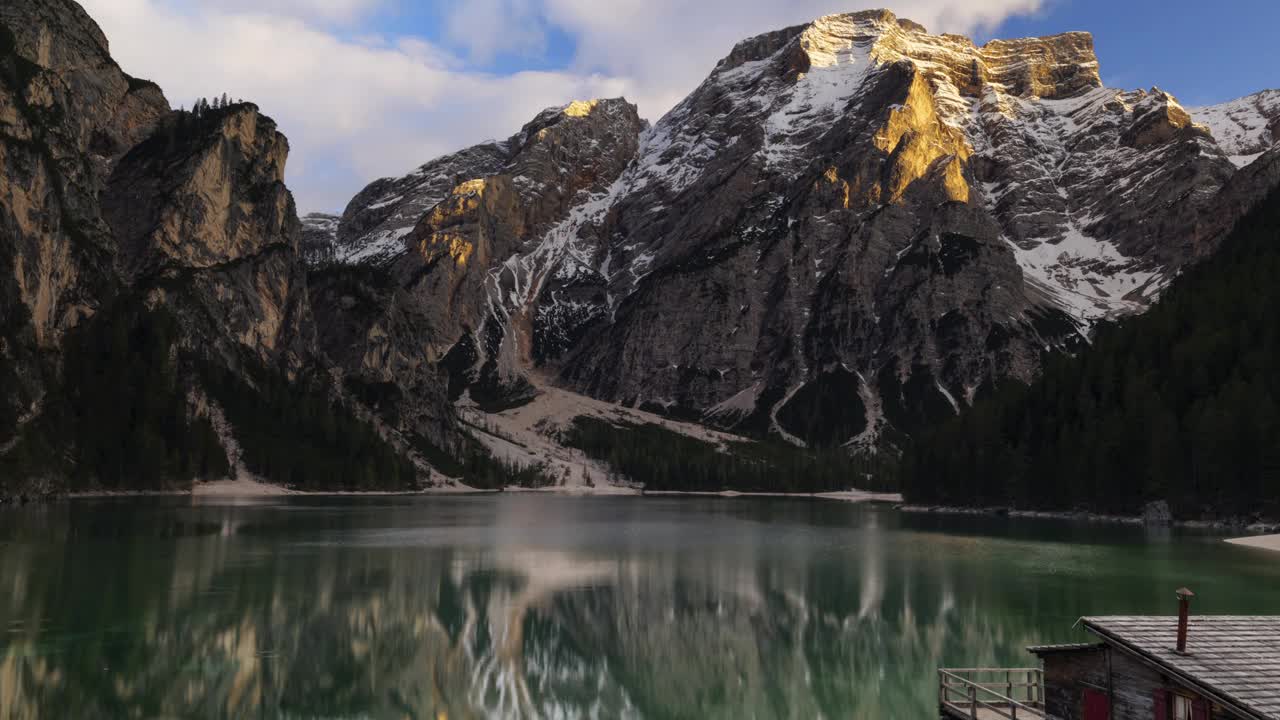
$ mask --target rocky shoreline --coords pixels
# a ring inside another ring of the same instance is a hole
[[[898,493],[881,493],[856,490],[818,493],[776,493],[725,491],[714,492],[644,491],[640,489],[617,486],[560,486],[545,488],[527,488],[511,487],[500,490],[486,490],[459,484],[430,487],[415,491],[300,491],[256,481],[228,480],[196,483],[189,489],[151,490],[107,490],[0,497],[0,508],[69,500],[158,497],[227,498],[248,498],[294,496],[334,497],[355,496],[406,496],[456,494],[488,494],[500,492],[557,494],[573,496],[629,495],[633,496],[714,497],[730,498],[749,497],[802,498],[895,505],[903,500]]]
[[[401,496],[484,493],[496,492],[458,484],[433,486],[416,490],[394,491],[301,491],[255,480],[247,480],[243,478],[194,483],[188,488],[182,488],[138,490],[109,490],[105,489],[70,492],[64,492],[47,489],[41,492],[31,492],[0,496],[0,508],[51,503],[69,500],[131,498],[187,497],[198,498],[254,498],[292,496]]]
[[[1053,511],[1021,510],[1005,507],[968,507],[901,504],[894,507],[899,511],[912,513],[987,516],[1000,516],[1016,518],[1072,520],[1072,521],[1164,527],[1242,532],[1251,535],[1263,535],[1280,533],[1280,521],[1229,518],[1221,520],[1180,520],[1167,515],[1121,515],[1094,513],[1086,511]]]

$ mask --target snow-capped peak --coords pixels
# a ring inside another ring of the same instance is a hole
[[[1243,167],[1280,142],[1280,90],[1268,90],[1220,104],[1191,108],[1189,112],[1196,122],[1207,126],[1220,147],[1238,167]]]

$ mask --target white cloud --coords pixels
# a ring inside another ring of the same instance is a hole
[[[445,16],[446,37],[453,45],[467,49],[470,59],[486,64],[500,53],[529,57],[545,51],[547,44],[546,29],[541,19],[536,0],[470,0],[452,8]]]
[[[383,5],[386,0],[187,0],[195,3],[198,8],[217,11],[252,12],[283,16],[289,16],[324,22],[348,22],[353,21]]]
[[[289,181],[302,211],[339,210],[371,178],[402,173],[431,158],[487,138],[506,138],[546,106],[577,98],[621,95],[625,85],[600,75],[565,72],[527,72],[502,77],[460,70],[457,61],[420,39],[347,41],[288,15],[226,11],[224,2],[180,10],[159,0],[83,0],[83,4],[108,34],[113,54],[127,72],[159,82],[174,106],[191,105],[197,97],[221,95],[252,100],[279,123],[291,143]]]
[[[302,210],[339,210],[369,179],[402,173],[430,158],[485,139],[509,136],[541,108],[579,98],[627,95],[653,120],[693,88],[734,43],[749,35],[859,6],[837,0],[698,0],[453,0],[445,7],[443,41],[463,55],[459,57],[417,37],[380,37],[360,19],[408,0],[80,0],[109,36],[113,54],[127,72],[159,82],[175,106],[222,93],[255,101],[278,122],[292,143],[289,180]],[[965,32],[988,26],[1014,13],[1034,10],[1041,0],[904,0],[896,11],[938,30]],[[568,34],[578,45],[572,65],[561,71],[492,75],[466,67],[503,56],[543,53],[552,29]]]

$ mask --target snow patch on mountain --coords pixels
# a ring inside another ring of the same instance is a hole
[[[1165,284],[1165,279],[1155,271],[1140,269],[1136,261],[1121,255],[1111,243],[1092,238],[1073,225],[1062,240],[1037,242],[1027,247],[1008,241],[1026,278],[1032,285],[1045,293],[1051,301],[1077,319],[1088,321],[1141,311]]]
[[[1099,319],[1143,311],[1170,280],[1164,269],[1120,251],[1124,236],[1102,235],[1110,217],[1125,210],[1122,204],[1148,196],[1177,173],[1178,163],[1165,158],[1180,147],[1168,143],[1136,148],[1124,142],[1124,131],[1149,114],[1182,112],[1175,99],[1159,91],[1123,91],[1100,86],[1070,97],[1049,99],[1011,97],[990,88],[981,99],[974,99],[965,132],[981,158],[1010,169],[1011,180],[981,185],[986,204],[1005,230],[1005,238],[1031,286],[1053,304],[1087,325]],[[1213,156],[1220,151],[1206,138],[1199,138],[1200,153]]]
[[[337,233],[335,261],[342,264],[379,266],[389,264],[408,250],[405,240],[413,231],[422,217],[447,197],[453,188],[461,182],[497,173],[508,159],[509,143],[489,141],[462,151],[434,159],[401,178],[385,178],[374,183],[352,200],[343,217]]]
[[[517,255],[491,274],[489,285],[492,297],[505,301],[514,310],[532,306],[540,295],[546,280],[570,262],[582,267],[593,267],[595,249],[591,244],[577,242],[584,228],[598,223],[625,189],[625,178],[619,178],[605,191],[588,196],[586,201],[572,208],[566,217],[545,234],[529,252]],[[500,297],[503,276],[513,277],[515,289],[505,298]]]
[[[846,109],[863,85],[863,81],[871,67],[870,41],[858,42],[853,39],[856,30],[841,19],[825,18],[818,22],[828,26],[815,35],[829,41],[811,47],[808,51],[811,62],[810,70],[800,76],[776,106],[776,110],[764,120],[765,142],[762,152],[769,167],[780,166],[802,154],[803,142],[797,141],[796,135],[803,133],[811,137],[816,128],[829,126],[842,118]]]
[[[1189,108],[1190,113],[1196,121],[1209,127],[1216,141],[1228,154],[1243,154],[1256,151],[1264,146],[1268,147],[1277,141],[1270,129],[1280,114],[1280,90],[1268,90],[1217,105]]]
[[[755,410],[763,386],[761,382],[755,382],[750,386],[733,395],[727,399],[711,407],[705,414],[708,419],[729,422],[748,416]]]
[[[299,250],[304,263],[311,267],[319,267],[333,262],[336,250],[336,238],[340,219],[336,216],[320,213],[311,213],[300,218],[301,228]]]
[[[379,230],[362,237],[359,242],[342,247],[337,257],[339,262],[352,265],[368,263],[379,264],[390,261],[408,250],[402,239],[413,233],[414,225]]]
[[[1237,167],[1244,167],[1280,141],[1280,90],[1268,90],[1220,104],[1187,109],[1196,122],[1208,127],[1217,143]]]
[[[696,134],[686,134],[683,125],[673,119],[687,116],[690,111],[686,108],[678,107],[655,127],[642,134],[638,160],[627,170],[627,186],[630,191],[638,191],[652,184],[662,186],[669,195],[677,195],[701,176],[701,171],[724,146],[732,145],[732,141],[723,145],[715,140]]]
[[[337,231],[340,218],[336,216],[320,213],[311,213],[300,218],[304,230],[307,230],[322,235],[335,236]]]

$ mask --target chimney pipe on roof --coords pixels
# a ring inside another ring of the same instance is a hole
[[[1177,590],[1176,594],[1179,599],[1179,618],[1178,623],[1176,653],[1183,655],[1188,654],[1187,649],[1187,642],[1190,598],[1194,597],[1194,593],[1190,590],[1184,587]]]

